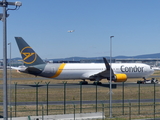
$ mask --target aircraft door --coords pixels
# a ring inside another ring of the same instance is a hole
[[[51,74],[55,73],[55,68],[53,67],[51,67],[50,73],[53,73]]]
[[[55,73],[55,69],[56,71],[55,67],[50,67],[46,66],[41,74],[41,76],[45,77],[49,77],[54,75]]]

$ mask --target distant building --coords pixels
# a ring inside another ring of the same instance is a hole
[[[131,58],[127,59],[129,58],[125,59],[112,59],[112,63],[143,63],[153,66],[160,66],[160,58],[147,58],[141,59]],[[104,62],[103,59],[86,59],[88,60],[84,59],[86,60],[80,60],[80,63],[103,63]],[[107,59],[108,62],[110,62],[110,59]]]
[[[84,60],[80,60],[80,63],[104,63],[103,59],[86,59]],[[116,62],[116,59],[112,59],[111,62],[114,63]],[[110,62],[110,59],[107,59],[108,62]]]
[[[80,63],[80,61],[53,61],[53,63]]]
[[[160,66],[160,58],[146,58],[142,59],[141,57],[141,59],[131,58],[129,59],[116,59],[116,62],[121,63],[143,63],[153,66]]]

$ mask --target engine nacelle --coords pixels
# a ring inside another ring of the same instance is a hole
[[[114,82],[125,82],[127,79],[127,75],[125,74],[115,74],[115,78]]]

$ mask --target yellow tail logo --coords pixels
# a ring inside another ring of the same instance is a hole
[[[23,60],[23,62],[27,64],[31,64],[36,61],[37,55],[31,47],[27,46],[28,47],[24,47],[21,51],[21,53]]]
[[[26,57],[22,59],[25,60],[29,58],[30,57],[36,53],[21,53]]]

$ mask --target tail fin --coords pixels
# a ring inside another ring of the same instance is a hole
[[[23,61],[26,67],[27,66],[31,66],[40,64],[44,64],[44,62],[35,52],[24,40],[22,37],[15,37],[16,41],[20,51]]]

